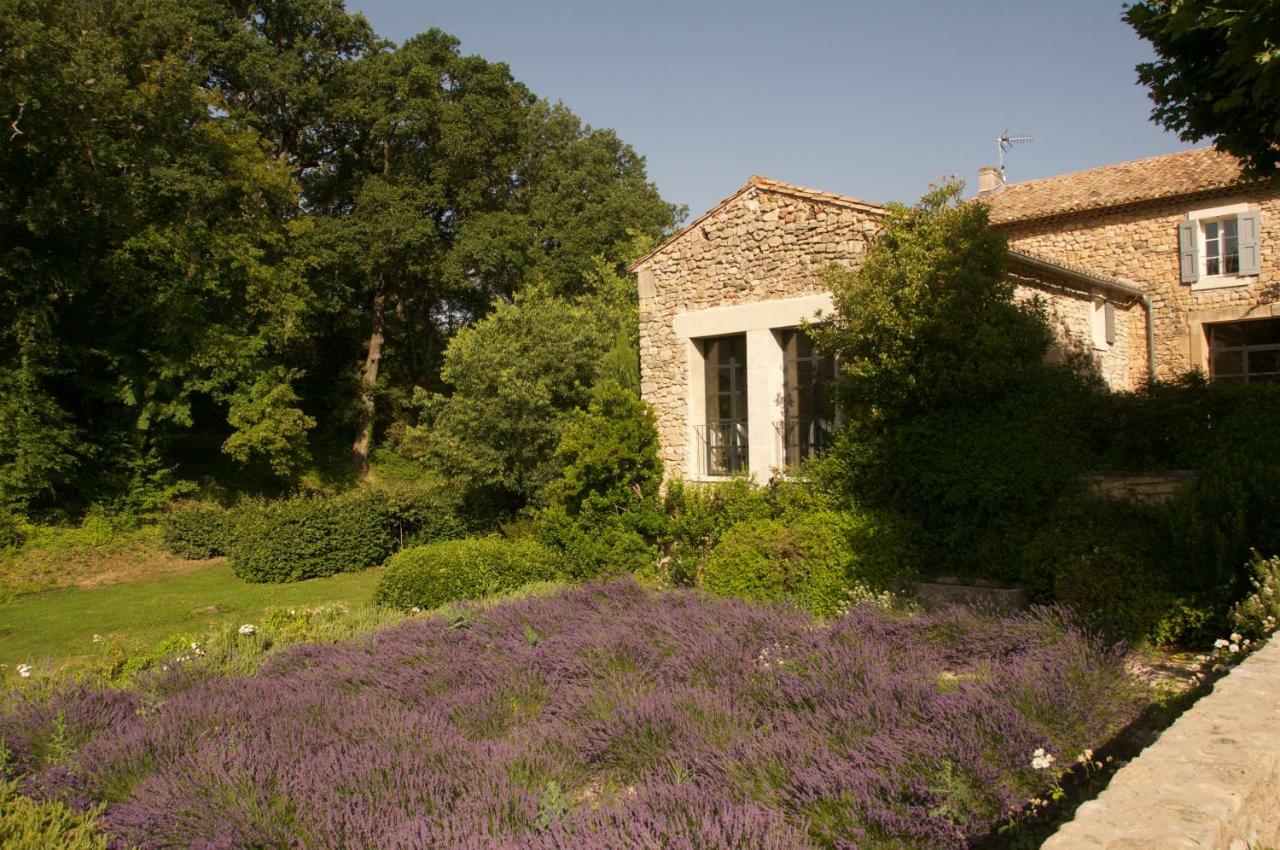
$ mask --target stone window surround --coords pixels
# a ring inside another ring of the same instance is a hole
[[[706,474],[704,454],[697,445],[698,433],[706,418],[704,358],[697,341],[703,338],[743,333],[746,337],[749,450],[748,455],[749,474],[758,482],[765,483],[772,469],[780,465],[774,433],[775,424],[783,419],[784,372],[783,351],[777,331],[798,326],[803,322],[834,311],[831,293],[819,293],[799,297],[720,306],[677,314],[672,321],[675,337],[685,350],[687,391],[686,481],[725,481],[725,477]]]
[[[1193,291],[1243,286],[1249,284],[1251,276],[1225,273],[1211,276],[1204,274],[1204,265],[1206,261],[1205,248],[1204,222],[1231,218],[1258,207],[1245,202],[1191,210],[1187,214],[1187,220],[1197,222],[1196,235],[1198,242],[1197,254],[1200,265],[1200,274],[1198,279],[1189,285]]]
[[[1189,361],[1192,367],[1198,369],[1207,377],[1209,373],[1208,343],[1204,327],[1207,324],[1273,318],[1280,318],[1280,302],[1271,304],[1241,305],[1211,309],[1193,310],[1188,313]]]

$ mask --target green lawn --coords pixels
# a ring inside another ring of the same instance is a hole
[[[91,638],[98,633],[105,643],[116,637],[128,647],[147,646],[177,633],[201,634],[215,624],[231,621],[242,623],[258,622],[267,607],[306,606],[342,602],[355,606],[370,603],[381,568],[288,584],[251,584],[236,578],[225,561],[179,574],[87,589],[68,589],[18,597],[0,606],[0,662],[11,671],[18,662],[58,668],[101,652]]]

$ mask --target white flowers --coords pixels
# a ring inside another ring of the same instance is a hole
[[[1242,639],[1242,635],[1238,633],[1232,633],[1230,636],[1230,642],[1238,644]]]
[[[241,625],[238,630],[238,633],[243,636],[256,635],[257,629],[255,625],[246,623]]]
[[[787,663],[786,653],[791,649],[790,645],[776,643],[761,649],[756,658],[756,663],[759,668],[766,670],[784,667]]]
[[[1032,768],[1038,770],[1045,770],[1050,768],[1056,760],[1054,756],[1043,748],[1037,748],[1033,753],[1033,757],[1031,764]]]
[[[100,634],[92,634],[92,642],[95,643],[101,642],[102,638]]]
[[[33,672],[33,667],[29,664],[17,664],[16,670],[19,676],[23,678],[29,678]]]
[[[1093,760],[1093,751],[1087,748],[1079,755],[1078,755],[1076,760],[1081,764],[1086,765]]]
[[[1230,643],[1227,639],[1220,638],[1214,641],[1214,647],[1217,649],[1222,649],[1228,647]]]

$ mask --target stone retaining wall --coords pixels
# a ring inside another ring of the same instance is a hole
[[[1164,472],[1121,475],[1092,475],[1085,478],[1086,484],[1099,496],[1136,504],[1160,504],[1168,501],[1182,488],[1197,477],[1195,470],[1173,470]]]
[[[1215,684],[1214,691],[1197,702],[1136,759],[1118,771],[1107,789],[1096,799],[1080,806],[1075,817],[1042,845],[1042,850],[1136,850],[1140,848],[1195,848],[1202,850],[1257,850],[1280,847],[1280,639],[1274,639]]]

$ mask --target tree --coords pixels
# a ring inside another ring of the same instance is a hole
[[[162,480],[175,435],[199,425],[208,426],[230,455],[290,472],[304,459],[310,419],[290,400],[295,372],[281,367],[305,329],[310,302],[303,269],[288,254],[295,227],[285,217],[299,202],[289,170],[265,150],[256,131],[233,117],[223,93],[205,87],[205,72],[189,53],[197,23],[188,4],[134,0],[41,2],[5,0],[0,16],[0,108],[6,112],[0,144],[0,372],[4,375],[0,406],[0,497],[23,503],[93,497],[120,481]]]
[[[364,328],[363,365],[352,455],[357,468],[365,467],[381,388],[389,383],[405,395],[414,385],[437,388],[441,354],[454,328],[482,317],[496,298],[507,303],[533,279],[542,280],[551,292],[571,295],[581,292],[597,255],[618,263],[618,246],[628,242],[630,230],[656,236],[673,223],[675,213],[645,178],[643,160],[610,132],[587,129],[567,109],[538,101],[502,64],[460,54],[458,40],[435,29],[398,47],[369,54],[356,62],[350,94],[334,107],[335,123],[349,129],[349,142],[326,172],[309,179],[308,201],[323,217],[317,228],[321,273],[342,281],[356,312],[351,323]]]
[[[821,343],[841,358],[841,386],[846,406],[878,418],[900,419],[955,404],[976,403],[1001,394],[1041,362],[1053,339],[1045,321],[1032,307],[1014,302],[1014,286],[1005,273],[1005,238],[990,228],[985,206],[959,203],[963,184],[953,181],[934,188],[913,208],[891,203],[884,227],[857,273],[834,268],[826,279],[834,294],[835,312],[829,324],[814,329]]]
[[[441,373],[450,390],[449,395],[418,390],[417,401],[424,414],[418,426],[405,430],[402,449],[431,463],[468,494],[468,501],[503,515],[527,506],[558,472],[555,452],[566,416],[587,406],[601,372],[601,362],[617,338],[620,330],[636,323],[631,287],[601,258],[592,291],[573,299],[557,297],[546,284],[532,286],[509,302],[499,299],[490,314],[473,326],[460,329],[447,348]]]
[[[822,346],[840,357],[839,389],[844,422],[830,454],[817,468],[834,488],[856,502],[888,511],[920,531],[930,569],[1002,579],[1017,578],[1017,540],[1076,479],[1087,436],[1079,427],[1078,410],[1090,410],[1098,380],[1069,366],[1044,361],[1053,336],[1037,303],[1016,300],[1014,286],[1005,274],[1005,239],[990,229],[985,205],[959,202],[961,183],[947,183],[931,191],[913,208],[891,204],[883,231],[856,272],[838,270],[829,274],[836,310],[829,323],[814,329]]]
[[[1190,142],[1211,138],[1217,147],[1240,158],[1252,174],[1267,177],[1280,173],[1280,3],[1273,0],[1149,0],[1128,5],[1123,16],[1138,35],[1151,43],[1159,59],[1137,65],[1139,80],[1149,88],[1154,105],[1152,120]]]
[[[542,541],[564,553],[562,561],[568,574],[583,578],[626,569],[638,569],[652,565],[658,554],[654,543],[664,522],[658,498],[662,475],[656,420],[652,408],[633,391],[610,379],[604,379],[595,387],[589,406],[566,417],[555,456],[560,473],[548,482],[540,497],[541,507],[534,516],[534,531]]]

